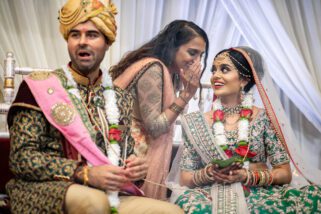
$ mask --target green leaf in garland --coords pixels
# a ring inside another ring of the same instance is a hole
[[[118,214],[118,212],[117,208],[113,207],[111,207],[111,214]]]
[[[238,144],[238,146],[245,146],[249,144],[245,141],[240,141]]]
[[[230,158],[225,160],[213,159],[212,162],[213,164],[217,164],[220,168],[224,168],[229,166],[233,163],[236,162],[240,162],[241,164],[243,160],[242,158],[237,156],[234,156]]]
[[[110,140],[110,144],[117,144],[119,143],[115,140]]]
[[[119,126],[117,124],[113,124],[108,128],[110,129],[114,128],[118,129]]]
[[[223,151],[227,150],[228,148],[228,146],[226,145],[222,145],[220,146]]]

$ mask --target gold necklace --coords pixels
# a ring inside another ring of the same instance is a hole
[[[222,109],[224,113],[225,117],[237,114],[239,114],[241,109],[241,105],[239,103],[238,105],[231,107],[225,106],[224,105]]]

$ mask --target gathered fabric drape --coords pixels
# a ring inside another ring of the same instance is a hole
[[[210,49],[206,71],[202,79],[202,83],[208,83],[211,73],[209,72],[213,57],[219,50],[233,46],[247,45],[252,47],[260,52],[266,61],[274,81],[279,90],[282,103],[290,120],[294,127],[295,134],[299,141],[303,156],[315,167],[321,168],[321,64],[320,60],[321,56],[321,1],[305,0],[200,0],[113,0],[118,9],[116,20],[118,24],[118,34],[115,42],[106,54],[103,66],[108,67],[118,62],[123,54],[138,47],[153,37],[169,22],[176,19],[185,19],[193,21],[202,27],[208,34],[210,41]],[[66,43],[59,32],[58,11],[65,1],[61,0],[0,0],[0,68],[0,78],[3,78],[3,61],[7,51],[13,51],[18,66],[53,68],[59,67],[69,60]],[[197,101],[192,101],[190,105],[190,111],[198,108]],[[16,86],[22,78],[16,76]]]

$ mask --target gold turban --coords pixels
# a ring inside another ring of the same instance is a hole
[[[68,0],[66,4],[62,7],[59,13],[60,31],[65,39],[67,40],[70,30],[80,23],[88,21],[92,21],[95,25],[108,39],[110,44],[115,41],[116,33],[117,28],[114,15],[118,14],[116,8],[113,3],[109,3],[109,1],[105,0],[107,3],[103,3],[104,0]]]

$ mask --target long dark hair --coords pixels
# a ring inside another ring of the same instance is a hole
[[[216,55],[214,58],[214,60],[221,54],[225,52],[228,52],[230,56],[229,58],[237,69],[240,75],[240,78],[249,80],[249,81],[246,86],[245,84],[244,91],[247,92],[252,88],[255,83],[253,73],[251,67],[245,57],[238,51],[231,48],[229,49],[225,49],[216,54]],[[213,71],[213,66],[212,68],[212,73]],[[248,78],[244,77],[247,76],[248,76]]]
[[[110,73],[114,81],[122,72],[132,64],[142,58],[147,57],[153,57],[157,58],[163,62],[167,67],[171,66],[175,57],[175,54],[179,47],[187,43],[191,40],[198,36],[202,37],[206,44],[206,49],[204,55],[204,66],[202,71],[202,75],[206,67],[206,59],[207,61],[209,43],[207,35],[204,30],[194,23],[189,21],[183,20],[175,20],[169,24],[161,31],[151,40],[136,50],[130,52],[120,60],[118,64],[110,68]]]

